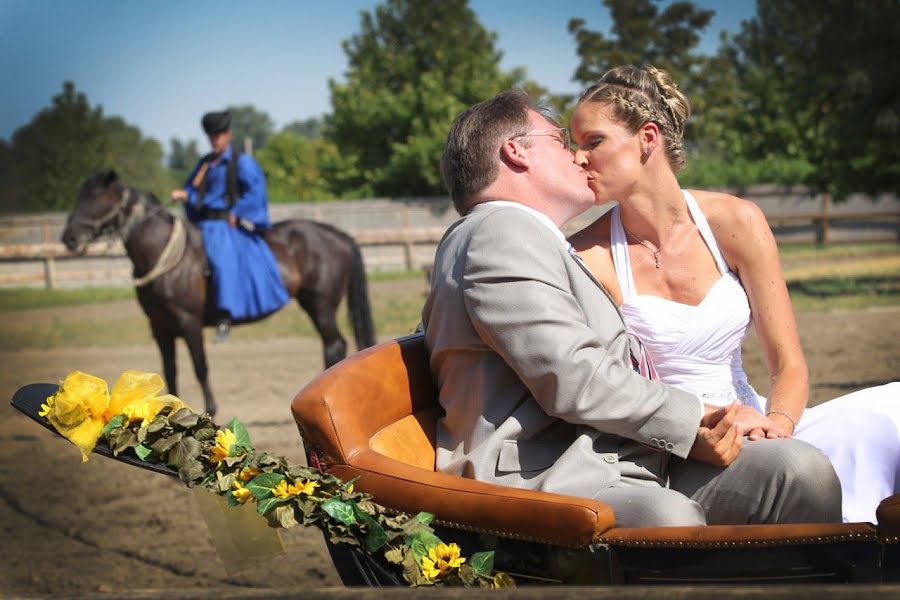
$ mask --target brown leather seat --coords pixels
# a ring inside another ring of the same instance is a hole
[[[864,579],[877,580],[883,542],[900,540],[900,495],[884,501],[880,510],[882,538],[870,523],[639,528],[616,528],[614,511],[608,505],[594,500],[495,485],[434,471],[436,421],[442,413],[430,371],[422,334],[417,334],[375,346],[353,355],[321,374],[298,393],[291,407],[302,436],[310,464],[346,480],[359,476],[357,488],[372,494],[381,505],[411,514],[422,510],[436,515],[435,524],[509,539],[548,544],[559,547],[616,549],[616,566],[627,568],[629,559],[639,561],[631,572],[661,576],[659,569],[647,567],[649,552],[664,549],[710,551],[727,549],[736,552],[744,572],[754,572],[753,553],[765,549],[771,559],[771,548],[800,549],[793,560],[808,561],[810,546],[818,546],[822,564],[816,572],[843,569],[842,581],[866,572]],[[781,566],[796,570],[778,558],[763,570],[770,575]],[[678,553],[669,552],[664,564],[678,564]]]

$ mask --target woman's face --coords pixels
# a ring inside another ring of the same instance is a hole
[[[571,126],[574,141],[577,145],[576,156],[576,163],[582,166],[587,173],[588,185],[595,195],[595,200],[598,204],[626,198],[630,195],[641,175],[641,146],[638,134],[632,133],[613,117],[609,103],[593,102],[585,102],[578,105],[572,117]]]

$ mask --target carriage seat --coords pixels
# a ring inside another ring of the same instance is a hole
[[[415,334],[364,350],[331,367],[304,387],[292,402],[292,411],[302,436],[310,465],[346,480],[359,476],[356,488],[372,494],[376,502],[394,510],[412,513],[424,511],[436,514],[435,524],[514,539],[583,549],[594,544],[624,548],[745,548],[814,544],[896,542],[900,536],[900,494],[883,502],[879,514],[883,531],[881,542],[874,526],[870,523],[629,528],[616,528],[613,508],[596,500],[502,486],[434,471],[436,421],[442,413],[435,384],[431,377],[423,334]]]

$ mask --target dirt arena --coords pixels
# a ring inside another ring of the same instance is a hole
[[[298,528],[281,532],[284,554],[227,569],[216,553],[193,492],[176,480],[96,456],[83,465],[77,449],[5,405],[0,411],[0,552],[6,559],[0,570],[0,595],[110,593],[114,596],[142,590],[169,591],[208,588],[254,591],[267,588],[293,592],[340,585],[317,530]],[[293,395],[321,369],[320,346],[316,338],[292,337],[253,341],[235,339],[224,345],[208,345],[212,385],[221,409],[217,421],[225,424],[234,416],[245,422],[256,447],[302,460],[301,442],[288,410]],[[798,315],[802,337],[812,371],[812,403],[896,378],[900,372],[900,307]],[[123,369],[160,370],[156,349],[148,343],[129,346],[18,351],[14,348],[0,348],[0,396],[8,400],[19,386],[34,382],[56,382],[72,369],[86,370],[112,382]],[[139,311],[135,303],[123,302],[85,307],[2,313],[1,319],[69,319],[95,311]],[[199,408],[200,397],[184,347],[179,345],[180,396]],[[748,342],[745,361],[752,381],[762,393],[767,388],[764,366],[756,342]],[[382,332],[382,340],[402,332]]]

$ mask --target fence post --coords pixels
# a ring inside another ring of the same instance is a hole
[[[45,246],[45,253],[43,258],[44,268],[45,288],[49,290],[53,289],[55,285],[55,262],[50,249],[51,238],[50,231],[50,224],[45,221],[42,225],[42,239]]]
[[[402,222],[404,241],[403,240],[406,270],[411,271],[415,268],[414,251],[409,228],[410,222],[408,205],[404,204],[402,215]]]
[[[821,195],[821,212],[820,216],[816,221],[816,243],[819,245],[828,245],[830,236],[830,215],[831,197],[829,193],[823,192]]]

